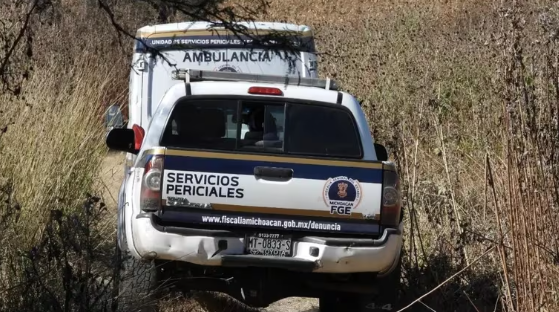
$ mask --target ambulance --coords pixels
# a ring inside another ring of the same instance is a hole
[[[256,74],[277,75],[292,77],[318,78],[316,55],[313,34],[308,26],[283,23],[262,22],[254,23],[245,22],[234,24],[238,27],[244,27],[243,34],[225,29],[223,25],[206,22],[185,22],[142,27],[137,32],[129,79],[129,124],[137,124],[145,127],[159,104],[164,94],[175,84],[180,83],[171,78],[171,72],[178,68],[184,68]],[[292,39],[293,45],[285,50],[270,50],[261,42],[273,36]]]
[[[209,70],[221,72],[274,75],[287,77],[318,78],[317,59],[313,33],[310,26],[271,22],[240,22],[234,24],[235,32],[218,23],[195,21],[190,22],[163,24],[143,27],[137,30],[129,78],[128,128],[135,124],[146,128],[166,92],[179,81],[172,79],[172,72],[178,68],[188,68],[196,70]],[[125,172],[135,160],[135,155],[127,153]],[[242,130],[245,133],[248,129],[245,124]],[[284,43],[285,49],[281,48]]]

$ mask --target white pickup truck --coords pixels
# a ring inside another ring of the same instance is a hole
[[[402,246],[402,214],[399,178],[394,163],[388,161],[386,149],[373,141],[366,118],[357,100],[350,94],[339,91],[335,82],[328,79],[304,78],[184,69],[177,69],[172,76],[183,83],[173,85],[165,94],[147,127],[113,128],[106,136],[108,148],[137,155],[119,198],[119,247],[125,260],[120,288],[122,300],[118,303],[128,311],[156,311],[156,296],[171,290],[206,290],[224,292],[254,307],[264,307],[280,299],[293,296],[319,298],[321,312],[392,310],[396,302],[400,280],[400,257]],[[241,134],[242,125],[247,125],[250,131]]]

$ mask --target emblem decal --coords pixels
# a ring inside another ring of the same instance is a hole
[[[241,72],[239,68],[239,67],[232,65],[222,65],[218,67],[217,66],[216,71],[225,72]]]
[[[337,195],[341,198],[343,199],[344,198],[347,196],[347,192],[348,184],[343,182],[339,182],[341,183],[338,183],[338,190]]]
[[[323,196],[325,204],[329,207],[331,214],[346,215],[351,215],[351,212],[356,209],[360,202],[361,201],[362,193],[361,187],[359,181],[343,176],[340,176],[331,178],[326,181],[323,191]]]

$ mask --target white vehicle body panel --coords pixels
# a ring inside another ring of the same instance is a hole
[[[253,174],[224,174],[218,171],[210,172],[175,170],[166,170],[163,179],[163,200],[174,198],[186,199],[193,203],[204,203],[241,206],[249,211],[251,207],[272,207],[276,209],[300,210],[303,206],[308,214],[316,211],[316,215],[327,214],[331,213],[327,209],[323,193],[325,186],[325,180],[305,178],[294,178],[287,182],[256,179]],[[380,204],[381,184],[366,183],[360,182],[361,199],[358,206],[354,208],[352,212],[361,214],[378,214]],[[194,177],[193,181],[206,179],[206,183],[201,182],[194,193],[202,194],[201,196],[186,194],[183,186],[185,185],[184,176]],[[212,186],[217,180],[235,181],[235,187],[227,187],[233,185],[219,186]],[[270,204],[270,194],[274,194],[274,201]],[[242,192],[242,197],[237,193],[233,191]],[[208,197],[209,192],[215,193]],[[181,177],[181,182],[176,177]],[[208,177],[214,178],[208,181]],[[291,164],[286,164],[287,168]]]
[[[213,27],[207,22],[187,22],[148,26],[138,29],[137,36],[140,40],[136,41],[130,74],[131,78],[130,91],[130,109],[138,109],[138,98],[140,98],[141,111],[130,112],[130,122],[137,124],[145,128],[152,114],[156,109],[164,93],[172,86],[181,82],[171,79],[171,71],[177,68],[189,68],[193,69],[234,71],[246,73],[280,75],[295,77],[318,77],[317,63],[312,30],[308,26],[283,23],[271,23],[267,22],[247,23],[239,22],[254,36],[265,35],[271,32],[286,33],[300,39],[308,45],[308,49],[283,57],[286,51],[266,51],[257,47],[253,47],[248,44],[244,47],[241,41],[252,40],[234,34],[218,27]],[[160,55],[154,54],[145,49],[146,45],[158,50]],[[167,44],[170,41],[174,42],[175,46]]]
[[[163,233],[153,228],[149,219],[143,218],[134,220],[134,226],[138,229],[133,231],[133,237],[136,247],[134,254],[137,257],[153,254],[157,254],[159,259],[185,261],[199,265],[218,266],[222,264],[222,256],[229,255],[242,255],[244,251],[244,239],[228,237],[186,236],[169,233]],[[304,241],[294,242],[293,251],[293,258],[303,260],[314,261],[320,264],[314,272],[319,273],[344,273],[377,272],[382,275],[390,271],[395,261],[399,257],[402,246],[402,239],[400,235],[390,235],[387,230],[382,237],[378,239],[378,246],[366,247],[328,246],[320,242]],[[221,251],[218,256],[212,256],[216,253],[219,240],[227,240],[228,250]],[[319,249],[318,257],[310,254],[311,246]],[[400,225],[401,232],[404,225]]]

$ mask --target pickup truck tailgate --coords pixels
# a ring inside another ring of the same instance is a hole
[[[381,162],[344,161],[303,158],[176,150],[168,149],[165,154],[162,187],[162,197],[166,218],[172,218],[179,222],[206,224],[214,226],[267,228],[285,230],[372,234],[379,232],[380,207],[381,203],[383,171]]]

